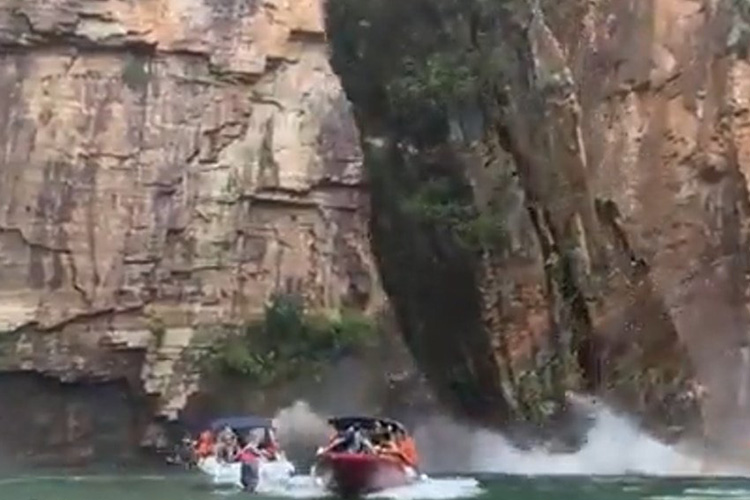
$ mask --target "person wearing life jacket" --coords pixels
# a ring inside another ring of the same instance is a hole
[[[203,431],[200,435],[195,445],[194,450],[195,455],[198,459],[202,459],[206,458],[214,453],[214,447],[213,436],[210,431]]]
[[[257,447],[266,459],[273,461],[279,458],[280,449],[277,442],[272,428],[264,428],[264,434]]]
[[[375,451],[377,454],[394,456],[400,459],[400,450],[396,444],[392,434],[387,431],[380,435],[380,439],[377,445],[375,445]]]
[[[344,430],[345,431],[337,432],[331,436],[329,443],[320,453],[335,452],[349,452],[353,446],[356,439],[356,432],[355,427],[351,426]]]
[[[217,441],[215,449],[217,460],[225,462],[230,462],[234,460],[239,451],[238,439],[236,433],[227,425],[219,434],[217,437]]]
[[[397,433],[397,443],[404,461],[411,467],[418,470],[419,458],[414,439],[402,430],[398,430]]]
[[[341,433],[335,430],[329,437],[327,444],[324,446],[318,447],[316,454],[318,455],[332,451],[334,447],[338,444]]]
[[[323,449],[319,453],[335,452],[340,453],[371,453],[375,451],[372,443],[368,437],[363,435],[361,429],[351,426],[342,432],[338,433],[330,443]]]

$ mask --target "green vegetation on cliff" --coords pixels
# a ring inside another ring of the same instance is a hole
[[[418,146],[441,144],[448,136],[451,120],[466,109],[477,109],[479,94],[498,72],[498,65],[491,60],[495,54],[487,52],[484,39],[491,31],[486,23],[502,9],[502,3],[486,0],[417,0],[408,2],[364,0],[332,0],[328,5],[328,17],[333,36],[333,64],[344,82],[348,94],[362,112],[388,117],[387,127]]]
[[[238,327],[225,327],[220,340],[212,347],[208,358],[210,366],[224,374],[232,376],[240,376],[260,385],[266,385],[315,372],[323,365],[365,347],[375,339],[376,329],[373,322],[359,313],[344,311],[339,317],[331,317],[321,314],[312,314],[307,312],[300,297],[293,295],[275,295],[266,308],[263,318]]]
[[[404,3],[391,0],[333,0],[327,3],[328,32],[332,34],[332,63],[354,105],[355,114],[364,139],[365,164],[370,183],[372,244],[386,291],[390,295],[406,341],[421,368],[439,392],[444,402],[477,419],[495,423],[510,416],[507,400],[502,399],[497,366],[489,336],[483,331],[480,286],[481,261],[484,248],[501,243],[505,236],[504,215],[500,210],[478,211],[460,148],[453,147],[456,142],[467,144],[482,137],[486,122],[480,99],[485,73],[493,70],[480,46],[483,28],[481,10],[498,4],[481,0],[417,0]]]
[[[505,237],[504,214],[497,210],[478,211],[463,170],[463,160],[444,146],[458,139],[466,143],[479,140],[487,124],[482,95],[492,91],[500,73],[495,53],[484,40],[493,30],[485,22],[502,9],[498,3],[485,0],[419,0],[406,3],[389,0],[332,0],[328,4],[334,68],[341,77],[348,96],[356,105],[356,112],[361,122],[366,121],[365,133],[379,138],[390,137],[403,160],[392,178],[402,188],[391,192],[406,213],[416,221],[439,230],[456,243],[472,251],[502,243]],[[368,173],[374,182],[385,182],[390,170],[367,162]]]

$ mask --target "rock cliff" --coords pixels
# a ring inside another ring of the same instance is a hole
[[[544,425],[565,413],[566,390],[597,392],[663,432],[695,430],[722,444],[731,443],[749,422],[748,293],[749,161],[750,65],[747,60],[750,6],[746,1],[696,0],[435,1],[377,2],[329,1],[334,66],[356,108],[372,184],[374,248],[386,290],[392,299],[408,341],[422,368],[454,406],[493,426],[519,419]]]
[[[259,313],[271,292],[302,292],[311,307],[371,309],[379,290],[366,238],[367,202],[363,186],[359,137],[346,99],[328,61],[321,4],[315,0],[78,0],[0,1],[0,7],[0,372],[34,372],[66,382],[90,383],[126,381],[128,395],[147,400],[154,414],[173,418],[196,386],[194,368],[182,353],[194,342],[195,325],[238,322]],[[98,430],[72,417],[63,425],[59,442]],[[22,408],[4,418],[24,420]]]
[[[0,0],[0,372],[0,397],[21,402],[23,392],[39,391],[36,414],[0,407],[0,430],[12,442],[24,418],[61,450],[103,433],[115,440],[99,447],[127,452],[124,442],[151,439],[143,431],[151,415],[173,417],[197,386],[195,363],[185,354],[202,341],[197,326],[236,322],[254,316],[274,291],[302,292],[312,307],[373,309],[378,303],[379,273],[412,354],[443,400],[460,413],[492,427],[525,422],[536,431],[568,423],[567,391],[598,393],[660,432],[679,435],[694,431],[720,444],[733,444],[750,422],[749,263],[747,258],[750,199],[748,195],[750,88],[750,5],[744,0],[328,0],[327,23],[319,0]],[[117,422],[94,410],[99,399],[126,416]],[[362,146],[370,193],[364,194]],[[76,384],[96,384],[94,392],[78,391]],[[366,234],[368,218],[377,273]],[[76,457],[97,452],[84,443]],[[132,420],[116,437],[110,430]],[[66,411],[52,411],[60,396]]]

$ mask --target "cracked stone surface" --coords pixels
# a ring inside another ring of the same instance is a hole
[[[383,281],[420,366],[453,405],[489,425],[506,426],[520,418],[548,423],[555,412],[564,412],[566,391],[594,392],[665,437],[699,436],[718,448],[748,453],[736,436],[747,434],[750,420],[750,260],[749,130],[750,102],[750,5],[747,1],[693,0],[556,0],[465,1],[460,4],[447,1],[430,16],[400,16],[398,2],[371,2],[392,9],[381,17],[397,25],[392,32],[409,34],[384,40],[384,50],[352,52],[349,47],[369,47],[369,34],[385,29],[373,14],[372,29],[345,32],[362,38],[360,46],[346,38],[336,63],[357,107],[362,135],[381,137],[390,109],[369,103],[370,82],[359,82],[358,69],[399,68],[403,58],[394,41],[427,39],[433,17],[436,30],[453,29],[458,50],[451,52],[441,40],[430,42],[461,62],[462,52],[486,56],[479,78],[481,110],[466,110],[465,130],[452,130],[451,150],[436,159],[435,147],[421,152],[392,153],[411,138],[394,126],[386,146],[365,140],[367,160],[379,168],[387,182],[372,182],[371,193],[378,206],[373,222],[373,239]],[[465,170],[455,177],[473,187],[473,201],[503,234],[484,248],[481,260],[459,254],[460,246],[411,220],[387,191],[411,181],[402,172],[408,164],[425,177],[440,169],[457,172],[455,153],[470,151]],[[400,229],[398,245],[392,244],[394,226]]]
[[[240,321],[260,312],[267,298],[275,291],[301,291],[313,308],[334,308],[344,304],[368,310],[378,298],[378,287],[365,232],[367,198],[363,186],[359,140],[346,98],[328,63],[321,6],[318,0],[151,0],[143,3],[112,0],[0,0],[0,333],[0,370],[32,370],[67,381],[126,379],[158,400],[156,412],[172,418],[196,384],[188,366],[179,360],[197,325]],[[157,343],[147,325],[156,317],[167,326],[163,340]],[[145,351],[134,372],[132,351]]]

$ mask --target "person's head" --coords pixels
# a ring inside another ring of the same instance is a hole
[[[248,444],[257,445],[260,443],[264,435],[264,429],[253,429],[248,432],[247,440]]]

